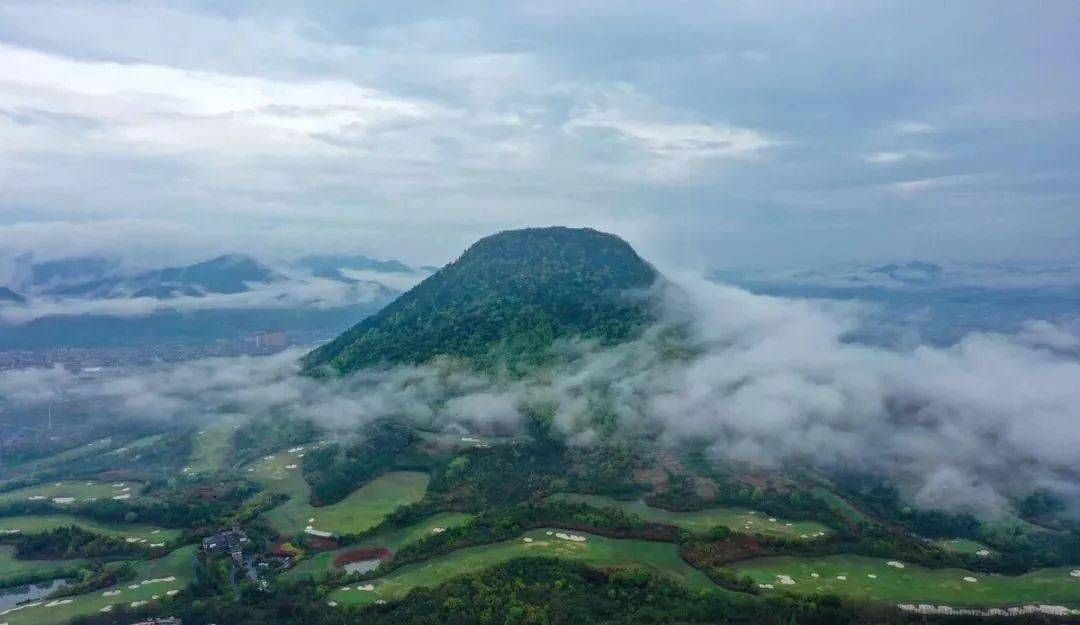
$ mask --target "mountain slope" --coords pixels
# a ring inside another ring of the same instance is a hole
[[[56,296],[95,298],[118,297],[151,297],[165,299],[184,295],[197,296],[207,293],[232,294],[248,291],[248,283],[270,283],[283,278],[248,255],[229,254],[190,265],[153,270],[128,277],[114,275],[81,283],[71,284],[50,290],[48,294]]]
[[[0,302],[8,302],[21,303],[26,299],[21,295],[5,287],[0,287]]]
[[[369,318],[306,357],[304,367],[310,373],[327,369],[344,373],[371,366],[425,362],[441,354],[471,359],[480,367],[507,364],[513,368],[543,361],[554,339],[578,336],[614,343],[631,338],[653,318],[647,300],[631,292],[649,288],[659,276],[626,242],[615,236],[589,229],[554,227],[501,232],[478,241],[460,257]]]

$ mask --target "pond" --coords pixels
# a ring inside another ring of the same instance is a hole
[[[55,579],[26,585],[0,589],[0,611],[2,611],[28,601],[36,601],[69,584],[66,579]]]
[[[373,559],[361,560],[347,563],[342,566],[347,573],[362,573],[371,571],[378,567],[382,560],[378,558]]]

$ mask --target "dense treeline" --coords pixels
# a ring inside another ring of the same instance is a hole
[[[96,558],[115,556],[137,556],[147,553],[147,548],[138,543],[128,542],[121,537],[104,535],[89,531],[77,526],[55,528],[51,530],[35,534],[21,536],[16,542],[16,557],[22,559],[51,559]]]
[[[507,368],[512,372],[525,371],[548,360],[552,344],[558,338],[581,337],[612,343],[632,338],[655,317],[644,298],[629,296],[626,291],[648,289],[658,274],[620,238],[588,229],[544,228],[503,232],[480,240],[452,263],[331,342],[311,353],[304,363],[311,373],[327,366],[339,373],[388,364],[420,364],[439,356],[463,357],[486,369]]]
[[[828,596],[754,598],[735,596],[713,591],[693,591],[642,570],[601,571],[583,565],[547,558],[523,558],[477,573],[464,575],[433,588],[417,588],[400,601],[366,607],[329,607],[322,587],[306,584],[283,586],[264,592],[245,590],[238,595],[219,596],[213,576],[205,577],[190,590],[169,601],[165,610],[153,605],[134,612],[122,607],[112,613],[85,617],[76,621],[77,625],[108,625],[133,622],[136,614],[168,613],[180,617],[186,625],[225,623],[232,625],[343,625],[363,622],[372,625],[619,625],[679,623],[707,623],[717,625],[886,625],[917,622],[915,618],[886,607],[867,606]],[[917,617],[918,623],[945,622],[931,617]],[[965,619],[953,619],[948,623],[963,624]]]
[[[336,503],[367,482],[377,477],[393,466],[398,456],[415,442],[416,436],[410,428],[389,422],[379,422],[368,427],[363,439],[348,446],[333,444],[308,451],[303,459],[302,468],[304,477],[311,487],[311,501],[313,505],[327,505]]]

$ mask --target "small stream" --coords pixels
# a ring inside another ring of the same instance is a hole
[[[44,598],[53,592],[68,585],[68,581],[64,579],[54,579],[21,586],[0,589],[0,611],[13,607],[19,604]]]

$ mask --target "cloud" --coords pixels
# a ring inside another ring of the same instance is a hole
[[[921,150],[909,150],[905,151],[880,151],[871,153],[864,156],[864,160],[869,163],[876,164],[890,164],[914,160],[925,160],[937,158],[937,155],[932,152]]]
[[[188,312],[207,310],[310,308],[325,309],[374,302],[387,295],[385,287],[373,281],[350,284],[326,279],[310,278],[303,280],[292,280],[249,285],[249,290],[238,293],[209,293],[199,296],[182,296],[166,299],[149,297],[111,298],[105,299],[65,298],[60,299],[34,298],[20,304],[11,304],[0,307],[0,324],[22,324],[46,317],[93,315],[134,317],[169,311]]]
[[[655,330],[636,341],[605,350],[589,343],[564,344],[566,366],[526,380],[493,379],[449,362],[365,372],[339,380],[318,381],[298,375],[297,349],[267,358],[214,359],[162,366],[152,371],[121,371],[88,380],[56,370],[0,373],[0,395],[11,394],[8,401],[39,402],[58,392],[70,397],[107,399],[131,416],[148,415],[163,419],[215,419],[217,415],[260,415],[279,411],[312,418],[335,430],[348,431],[369,420],[390,416],[437,428],[457,424],[482,433],[509,433],[520,427],[522,407],[543,403],[556,405],[556,425],[571,440],[584,443],[604,436],[591,419],[598,404],[615,414],[624,435],[645,436],[677,449],[703,444],[714,461],[767,469],[809,465],[828,471],[853,468],[885,476],[900,484],[906,497],[921,506],[996,515],[1008,509],[1009,501],[1036,488],[1052,489],[1080,510],[1076,454],[1080,444],[1080,364],[1074,348],[1080,338],[1063,328],[1033,322],[1021,335],[973,334],[951,347],[883,348],[854,343],[846,338],[862,324],[863,310],[855,305],[765,297],[683,276],[666,295],[665,318],[688,328],[684,356],[671,357],[671,334]]]

